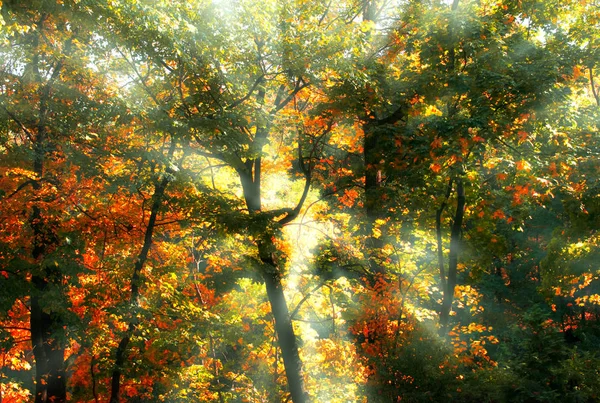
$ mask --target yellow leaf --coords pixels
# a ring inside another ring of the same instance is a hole
[[[425,111],[425,116],[435,115],[437,116],[441,116],[444,114],[434,105],[428,105]]]

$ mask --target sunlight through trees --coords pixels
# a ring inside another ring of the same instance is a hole
[[[595,1],[346,0],[342,1],[280,0],[1,0],[0,15],[0,402],[339,402],[590,402],[600,400],[600,237],[600,5]]]

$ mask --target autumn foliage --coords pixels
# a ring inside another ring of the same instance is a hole
[[[302,0],[266,1],[0,0],[0,402],[339,402],[591,402],[600,400],[600,273],[600,132],[600,11],[594,1],[318,1]]]

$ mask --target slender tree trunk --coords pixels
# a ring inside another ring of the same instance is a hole
[[[112,373],[111,380],[111,392],[110,403],[119,403],[120,399],[120,386],[123,368],[125,361],[127,348],[130,341],[131,336],[136,329],[136,325],[130,322],[127,330],[125,334],[120,341],[116,353],[115,366]]]
[[[302,364],[299,354],[299,350],[281,281],[281,269],[277,264],[271,252],[275,248],[269,236],[265,234],[264,239],[258,243],[259,256],[264,265],[262,276],[265,282],[267,294],[275,322],[275,328],[284,364],[288,386],[293,403],[305,403],[309,401],[302,374]],[[243,190],[245,201],[251,215],[260,212],[261,208],[260,185],[260,159],[256,160],[249,160],[245,163],[247,171],[238,171]]]
[[[93,353],[92,352],[90,367],[90,375],[92,383],[92,396],[94,397],[94,401],[95,403],[99,403],[99,400],[97,390],[97,383],[95,371],[95,357]]]
[[[44,324],[45,321],[42,317],[43,313],[39,301],[39,297],[36,295],[31,295],[31,311],[30,322],[32,346],[33,353],[35,364],[35,403],[45,403],[47,398],[47,383],[44,374],[48,374],[47,367],[47,359],[45,354],[43,332]],[[36,277],[37,282],[39,282],[40,278]],[[38,291],[37,287],[34,288]]]
[[[35,403],[42,403],[51,402],[55,403],[66,402],[66,384],[64,364],[64,332],[62,328],[62,321],[58,313],[45,311],[42,305],[47,288],[51,284],[59,286],[62,276],[59,268],[44,267],[43,259],[48,247],[55,246],[58,242],[48,224],[43,221],[39,207],[34,205],[30,221],[33,232],[34,242],[32,256],[35,261],[40,264],[39,273],[32,276],[31,310],[30,321],[31,336],[36,372],[36,380]],[[35,182],[33,187],[36,192],[41,191],[41,186],[39,182]]]
[[[379,236],[375,236],[373,232],[376,224],[376,220],[384,216],[384,211],[382,204],[383,200],[382,187],[381,149],[378,145],[377,127],[382,124],[373,113],[368,113],[366,117],[366,121],[363,125],[364,140],[363,147],[363,154],[365,166],[365,211],[366,217],[365,230],[366,240],[365,245],[367,250],[368,262],[371,273],[375,275],[384,275],[386,271],[384,266],[381,251],[384,245],[385,228],[377,228],[381,232]],[[367,21],[376,22],[378,5],[376,0],[365,0],[363,4],[363,20]],[[367,107],[365,102],[365,109],[369,109]]]
[[[444,258],[443,249],[443,241],[441,224],[442,218],[443,213],[447,205],[450,196],[452,191],[452,186],[453,182],[452,179],[449,179],[444,201],[442,203],[439,208],[436,212],[436,232],[437,246],[438,262],[440,277],[440,282],[442,287],[442,291],[446,289],[446,279]]]
[[[440,335],[446,335],[448,331],[449,321],[449,316],[452,306],[455,287],[457,283],[457,276],[458,258],[461,247],[461,235],[466,199],[464,189],[463,180],[459,178],[456,182],[457,184],[457,206],[451,230],[451,236],[449,256],[448,272],[446,286],[444,290],[441,310],[440,315]]]
[[[386,227],[381,225],[378,229],[381,233],[376,236],[373,232],[378,219],[385,219],[388,215],[385,206],[385,200],[383,182],[383,171],[382,160],[387,157],[385,148],[380,145],[381,140],[388,140],[381,136],[389,136],[393,129],[392,126],[405,119],[407,108],[406,104],[402,103],[387,117],[377,119],[376,115],[370,114],[365,118],[367,122],[363,124],[364,139],[363,153],[365,165],[365,207],[366,219],[365,228],[366,242],[369,264],[372,273],[378,275],[385,275],[384,257],[382,253],[382,249],[385,243]]]
[[[451,229],[450,249],[448,259],[448,267],[447,278],[444,279],[443,266],[443,253],[441,249],[441,216],[446,203],[452,190],[452,180],[449,181],[445,202],[438,211],[436,226],[438,242],[438,256],[440,267],[440,273],[442,277],[443,295],[442,306],[440,312],[440,335],[447,335],[449,328],[449,318],[454,296],[454,291],[457,281],[457,274],[458,258],[461,246],[461,233],[466,201],[464,190],[463,178],[456,178],[457,205]],[[454,71],[456,63],[455,39],[454,27],[451,22],[448,26],[448,36],[450,44],[449,51],[449,61],[448,65],[449,71]],[[448,107],[450,117],[454,116],[457,112],[456,105],[449,102]],[[451,7],[453,14],[458,8],[459,0],[453,0]]]
[[[55,277],[60,277],[60,273],[55,269],[51,271],[46,267],[40,267],[40,273],[32,276],[32,284],[30,326],[31,332],[32,347],[35,363],[36,380],[35,403],[58,402],[66,402],[66,388],[64,368],[64,349],[61,345],[60,320],[55,314],[44,311],[42,303],[49,284],[48,279],[56,281]],[[46,252],[46,248],[55,242],[42,220],[39,207],[34,206],[30,221],[34,234],[34,244],[32,256],[36,262],[41,263]],[[40,187],[38,182],[35,187]]]
[[[389,132],[383,135],[384,131],[380,129],[397,123],[406,117],[406,106],[401,103],[388,117],[378,118],[374,112],[367,112],[362,126],[364,135],[363,152],[365,167],[365,205],[366,221],[365,225],[366,245],[369,267],[372,274],[381,276],[385,276],[386,272],[382,250],[385,244],[386,229],[383,225],[376,229],[381,233],[376,236],[373,231],[376,227],[377,219],[383,219],[387,217],[383,185],[383,172],[382,161],[385,157],[384,148],[380,145],[384,135],[389,136]],[[383,3],[378,0],[364,0],[363,5],[363,20],[376,23],[379,10]],[[366,111],[371,109],[365,99],[364,106]]]
[[[120,387],[123,368],[126,358],[127,349],[133,335],[138,326],[137,311],[139,304],[141,276],[141,272],[147,260],[152,243],[153,234],[156,226],[156,222],[160,208],[164,200],[164,198],[169,181],[169,177],[165,176],[161,180],[155,184],[150,216],[146,228],[142,248],[136,260],[131,280],[130,312],[130,316],[127,330],[121,339],[117,348],[115,362],[115,366],[112,373],[111,382],[111,392],[110,403],[119,403],[120,397]],[[171,158],[175,148],[175,142],[172,140],[168,155]],[[170,173],[169,168],[166,173]]]
[[[382,176],[380,165],[381,155],[378,151],[376,129],[376,122],[363,125],[364,131],[364,144],[363,151],[365,163],[365,205],[366,221],[365,226],[366,244],[369,267],[372,273],[376,275],[383,275],[386,271],[382,260],[381,251],[384,245],[383,239],[386,231],[382,228],[377,229],[382,232],[376,237],[373,231],[377,220],[383,217],[383,203],[381,182]]]
[[[260,243],[258,247],[260,256],[265,267],[262,274],[265,283],[268,298],[275,321],[275,328],[284,364],[287,382],[291,397],[293,403],[304,403],[308,402],[308,395],[305,388],[304,379],[302,373],[302,362],[299,355],[299,349],[295,333],[294,332],[292,322],[281,281],[281,269],[278,267],[269,251],[275,249],[273,244]]]
[[[308,402],[308,397],[305,389],[304,380],[302,374],[302,364],[299,354],[297,341],[293,328],[279,273],[277,271],[273,273],[263,273],[263,278],[265,281],[267,294],[273,315],[275,319],[275,325],[282,356],[291,398],[294,403],[303,403]]]

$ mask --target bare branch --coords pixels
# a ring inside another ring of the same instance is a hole
[[[14,114],[3,104],[2,103],[2,107],[13,121],[20,127],[22,131],[26,134],[30,141],[33,141],[34,136],[18,118],[15,114]]]

